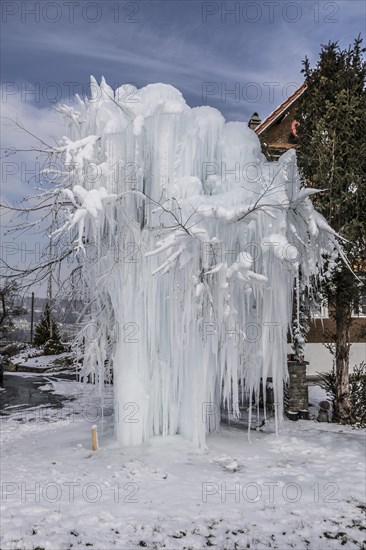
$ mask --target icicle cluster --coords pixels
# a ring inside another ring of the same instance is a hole
[[[323,264],[333,257],[337,248],[336,237],[322,216],[315,211],[309,197],[315,191],[301,187],[294,151],[289,151],[276,162],[268,163],[262,153],[258,137],[242,122],[226,122],[218,111],[210,107],[189,108],[178,90],[168,85],[156,84],[137,90],[127,85],[113,91],[103,79],[100,86],[92,79],[92,98],[78,101],[77,109],[61,108],[69,121],[70,135],[62,141],[58,150],[64,154],[70,177],[63,190],[66,220],[62,229],[78,228],[75,243],[85,283],[90,294],[89,323],[79,337],[84,346],[84,372],[102,383],[112,368],[116,407],[116,434],[121,445],[140,445],[156,434],[182,434],[201,447],[205,446],[206,434],[217,427],[222,405],[238,413],[239,387],[255,398],[268,376],[272,376],[278,422],[281,418],[284,379],[287,375],[287,330],[291,322],[293,291],[300,269],[302,285],[307,286],[311,278],[322,276]],[[87,336],[91,323],[93,338]]]

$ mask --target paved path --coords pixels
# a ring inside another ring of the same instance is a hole
[[[21,376],[8,373],[4,373],[4,378],[3,385],[4,391],[0,391],[0,416],[7,416],[12,413],[21,411],[40,406],[45,406],[52,409],[60,409],[65,401],[72,399],[65,396],[55,394],[50,391],[37,389],[49,382],[50,376],[37,375],[31,376]],[[71,374],[60,374],[56,376],[54,374],[52,378],[65,379],[75,379],[75,375]]]

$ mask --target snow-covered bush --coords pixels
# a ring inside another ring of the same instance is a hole
[[[8,344],[7,345],[0,349],[0,353],[3,357],[5,362],[6,362],[12,357],[19,354],[22,351],[30,349],[30,348],[29,344],[17,342],[12,343]]]
[[[35,328],[35,334],[33,342],[35,346],[42,347],[45,355],[52,355],[62,353],[64,349],[59,333],[58,325],[52,317],[52,313],[51,308],[48,302],[46,302],[41,319],[37,324]]]
[[[352,414],[354,423],[361,427],[366,427],[366,362],[361,362],[360,365],[354,367],[353,371],[350,375],[350,387],[352,407]]]
[[[39,348],[34,347],[29,344],[19,343],[13,343],[15,344],[10,344],[2,349],[1,352],[5,365],[13,364],[14,365],[20,365],[24,363],[29,359],[39,357],[43,354],[43,350]]]
[[[351,403],[352,409],[351,424],[361,427],[366,427],[366,362],[362,362],[358,365],[355,365],[353,372],[349,374],[350,392]],[[317,373],[320,377],[321,381],[321,385],[326,391],[329,398],[332,402],[336,399],[337,389],[335,367],[327,373]]]

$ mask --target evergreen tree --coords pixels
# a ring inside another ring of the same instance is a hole
[[[44,308],[43,312],[42,317],[35,327],[35,334],[33,343],[37,346],[45,346],[45,352],[60,353],[58,352],[63,351],[57,323],[52,317],[52,312],[48,301],[47,301]]]
[[[362,48],[362,40],[359,36],[348,49],[341,50],[337,43],[331,42],[321,47],[320,57],[316,67],[312,69],[307,58],[302,62],[307,88],[300,101],[297,118],[300,123],[297,130],[301,146],[299,161],[300,170],[308,185],[328,191],[318,195],[315,201],[317,208],[337,232],[346,239],[343,244],[350,264],[357,276],[340,260],[333,278],[326,290],[330,314],[335,320],[334,340],[337,394],[334,404],[335,421],[352,422],[352,403],[349,392],[349,369],[350,331],[352,311],[357,310],[366,263],[366,142],[365,138],[366,120],[366,63],[364,57],[366,49]]]

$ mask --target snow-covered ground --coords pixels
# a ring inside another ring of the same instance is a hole
[[[252,443],[248,443],[246,431],[225,427],[208,438],[208,452],[200,452],[179,436],[155,438],[151,444],[138,448],[118,448],[114,440],[112,420],[113,400],[110,392],[106,392],[102,406],[91,387],[70,381],[58,381],[52,376],[45,378],[44,389],[74,397],[62,410],[46,409],[14,412],[1,426],[2,472],[2,497],[1,501],[2,549],[57,549],[86,548],[105,549],[160,548],[173,549],[214,547],[224,549],[290,548],[320,550],[331,548],[366,548],[365,503],[365,431],[311,421],[286,422],[278,438],[273,432],[274,426],[270,423],[264,432],[251,431]],[[100,448],[97,452],[91,452],[91,427],[97,424]],[[120,421],[133,420],[133,411],[125,409],[120,416]],[[324,398],[322,391],[315,389],[310,392],[310,401]]]
[[[70,364],[73,356],[70,352],[66,352],[55,355],[43,355],[43,350],[40,348],[33,348],[29,346],[15,355],[11,357],[10,362],[15,366],[17,371],[26,371],[35,372],[39,371],[42,372],[56,370],[63,370],[66,366]]]

